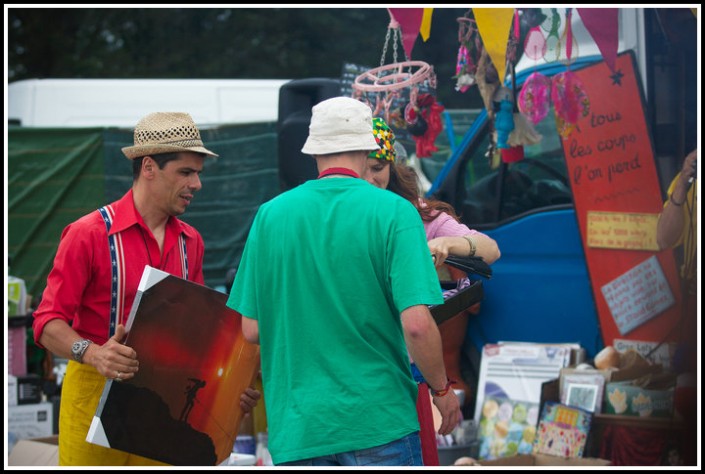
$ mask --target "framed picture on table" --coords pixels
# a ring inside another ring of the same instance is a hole
[[[567,392],[566,397],[567,401],[566,405],[584,409],[589,412],[594,413],[596,405],[598,388],[596,385],[572,383],[567,386]]]
[[[583,373],[575,372],[562,375],[560,394],[561,403],[570,406],[577,407],[592,413],[601,413],[602,400],[605,382],[605,378],[603,374],[597,371],[586,371]]]

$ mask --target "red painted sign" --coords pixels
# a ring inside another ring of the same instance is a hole
[[[663,206],[651,139],[645,120],[641,90],[632,53],[618,55],[614,72],[603,62],[575,72],[582,82],[590,104],[589,113],[578,120],[577,125],[562,143],[571,183],[581,236],[602,333],[605,345],[612,345],[614,338],[656,342],[676,339],[677,331],[672,330],[679,322],[681,301],[679,278],[672,250],[655,251],[619,245],[620,239],[607,246],[590,246],[588,236],[588,215],[598,215],[602,212],[619,213],[659,214]],[[609,230],[614,235],[629,232],[629,228],[622,225]]]

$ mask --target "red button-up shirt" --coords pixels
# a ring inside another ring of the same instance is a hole
[[[39,306],[34,314],[33,328],[35,341],[38,346],[45,324],[54,319],[61,319],[72,325],[79,335],[102,345],[108,340],[110,319],[112,268],[106,225],[100,213],[96,210],[68,225],[63,231],[55,259]],[[132,189],[112,205],[115,213],[110,233],[120,235],[124,257],[124,302],[118,323],[125,324],[133,303],[144,268],[147,265],[183,278],[182,262],[178,240],[182,233],[186,242],[188,266],[188,279],[204,285],[203,268],[204,243],[201,236],[195,228],[174,217],[169,218],[166,226],[163,249],[160,257],[158,243],[134,206]]]

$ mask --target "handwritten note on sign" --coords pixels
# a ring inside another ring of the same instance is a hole
[[[603,293],[621,334],[624,335],[673,305],[674,298],[656,257],[653,256],[637,266],[602,287]]]
[[[677,333],[674,329],[680,318],[681,295],[676,264],[672,249],[658,250],[655,244],[655,228],[652,216],[657,216],[664,207],[643,105],[643,97],[633,54],[628,52],[618,55],[614,71],[602,62],[574,71],[583,84],[590,110],[561,138],[577,217],[604,343],[608,345],[629,331],[629,339],[651,342],[662,341],[666,334],[671,340]],[[650,306],[648,310],[632,308],[637,297],[631,297],[620,304],[614,303],[619,279],[653,255],[671,291],[671,304]],[[612,298],[608,305],[607,296]]]
[[[659,251],[656,241],[656,228],[659,216],[654,214],[587,211],[587,239],[589,247]]]

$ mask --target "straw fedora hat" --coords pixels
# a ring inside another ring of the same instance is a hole
[[[134,131],[134,145],[122,148],[123,152],[128,159],[134,159],[143,156],[186,151],[200,153],[215,157],[219,156],[205,148],[201,139],[199,131],[190,115],[182,112],[156,112],[143,117],[137,124]]]

